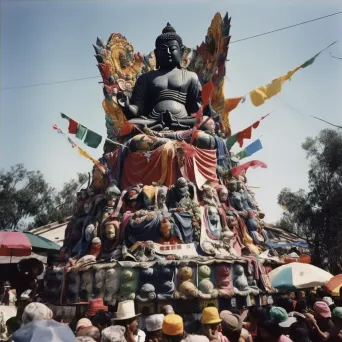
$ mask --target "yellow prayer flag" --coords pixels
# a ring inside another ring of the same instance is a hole
[[[78,146],[78,151],[80,155],[92,161],[99,169],[103,174],[105,174],[105,170],[103,166],[99,161],[92,157],[84,150]]]
[[[259,106],[263,104],[267,100],[276,95],[280,93],[282,89],[282,85],[288,80],[292,77],[293,74],[299,70],[302,66],[302,64],[294,69],[279,77],[275,79],[269,84],[268,85],[257,88],[250,92],[250,97],[252,102],[254,106]]]

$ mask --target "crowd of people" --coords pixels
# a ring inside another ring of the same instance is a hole
[[[276,297],[273,305],[261,306],[253,306],[249,308],[247,314],[235,308],[219,312],[215,306],[209,306],[203,309],[197,331],[189,333],[181,316],[175,313],[171,305],[164,305],[163,313],[146,316],[143,330],[139,326],[139,319],[140,314],[135,312],[135,306],[133,301],[120,302],[114,317],[104,309],[90,312],[73,324],[65,324],[54,319],[52,311],[45,304],[33,302],[26,306],[20,320],[16,317],[10,318],[6,323],[9,336],[8,342],[41,342],[45,341],[58,342],[148,342],[203,342],[207,341],[214,342],[333,342],[342,341],[342,307],[339,300],[328,296],[322,289],[314,293],[294,292]]]

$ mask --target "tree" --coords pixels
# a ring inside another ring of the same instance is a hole
[[[29,171],[21,164],[17,164],[8,171],[0,170],[0,229],[21,230],[35,227],[49,223],[71,215],[75,201],[76,193],[77,188],[87,180],[87,174],[78,174],[78,180],[72,180],[64,185],[63,189],[57,193],[45,180],[43,174],[38,171]]]
[[[64,183],[63,188],[57,194],[53,193],[49,201],[46,201],[44,205],[41,209],[39,213],[35,217],[33,223],[30,224],[28,228],[29,229],[46,225],[51,222],[62,221],[67,217],[73,215],[74,207],[76,201],[77,189],[82,185],[88,180],[88,175],[85,173],[77,173],[78,178],[77,180],[73,179],[68,182]]]
[[[310,247],[313,263],[321,267],[325,267],[326,261],[330,271],[334,273],[340,273],[342,270],[342,233],[341,229],[342,225],[342,136],[341,132],[329,129],[325,129],[315,138],[307,138],[301,147],[306,151],[310,164],[308,175],[309,181],[309,191],[300,190],[296,192],[291,192],[289,188],[284,188],[280,193],[278,197],[278,203],[286,208],[280,223],[282,227],[289,229],[301,236],[305,237]]]

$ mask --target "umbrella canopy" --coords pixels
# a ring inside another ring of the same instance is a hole
[[[280,290],[297,289],[302,289],[325,285],[333,276],[329,273],[319,268],[309,264],[295,262],[293,263],[287,264],[279,267],[273,270],[268,274],[271,282],[272,286]]]
[[[44,237],[32,234],[32,233],[27,232],[23,233],[26,235],[29,240],[31,245],[33,249],[39,249],[49,251],[59,251],[61,247],[61,246],[50,240]]]
[[[0,256],[29,256],[31,253],[31,244],[27,236],[21,232],[5,231],[0,231]]]
[[[342,274],[338,274],[340,275],[337,275],[332,278],[327,282],[326,287],[330,294],[334,297],[338,297],[340,296],[340,292],[339,292],[342,285]]]

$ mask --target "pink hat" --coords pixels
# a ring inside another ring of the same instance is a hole
[[[325,302],[321,301],[318,301],[314,304],[313,308],[316,314],[323,318],[331,318],[331,311],[329,307]]]

